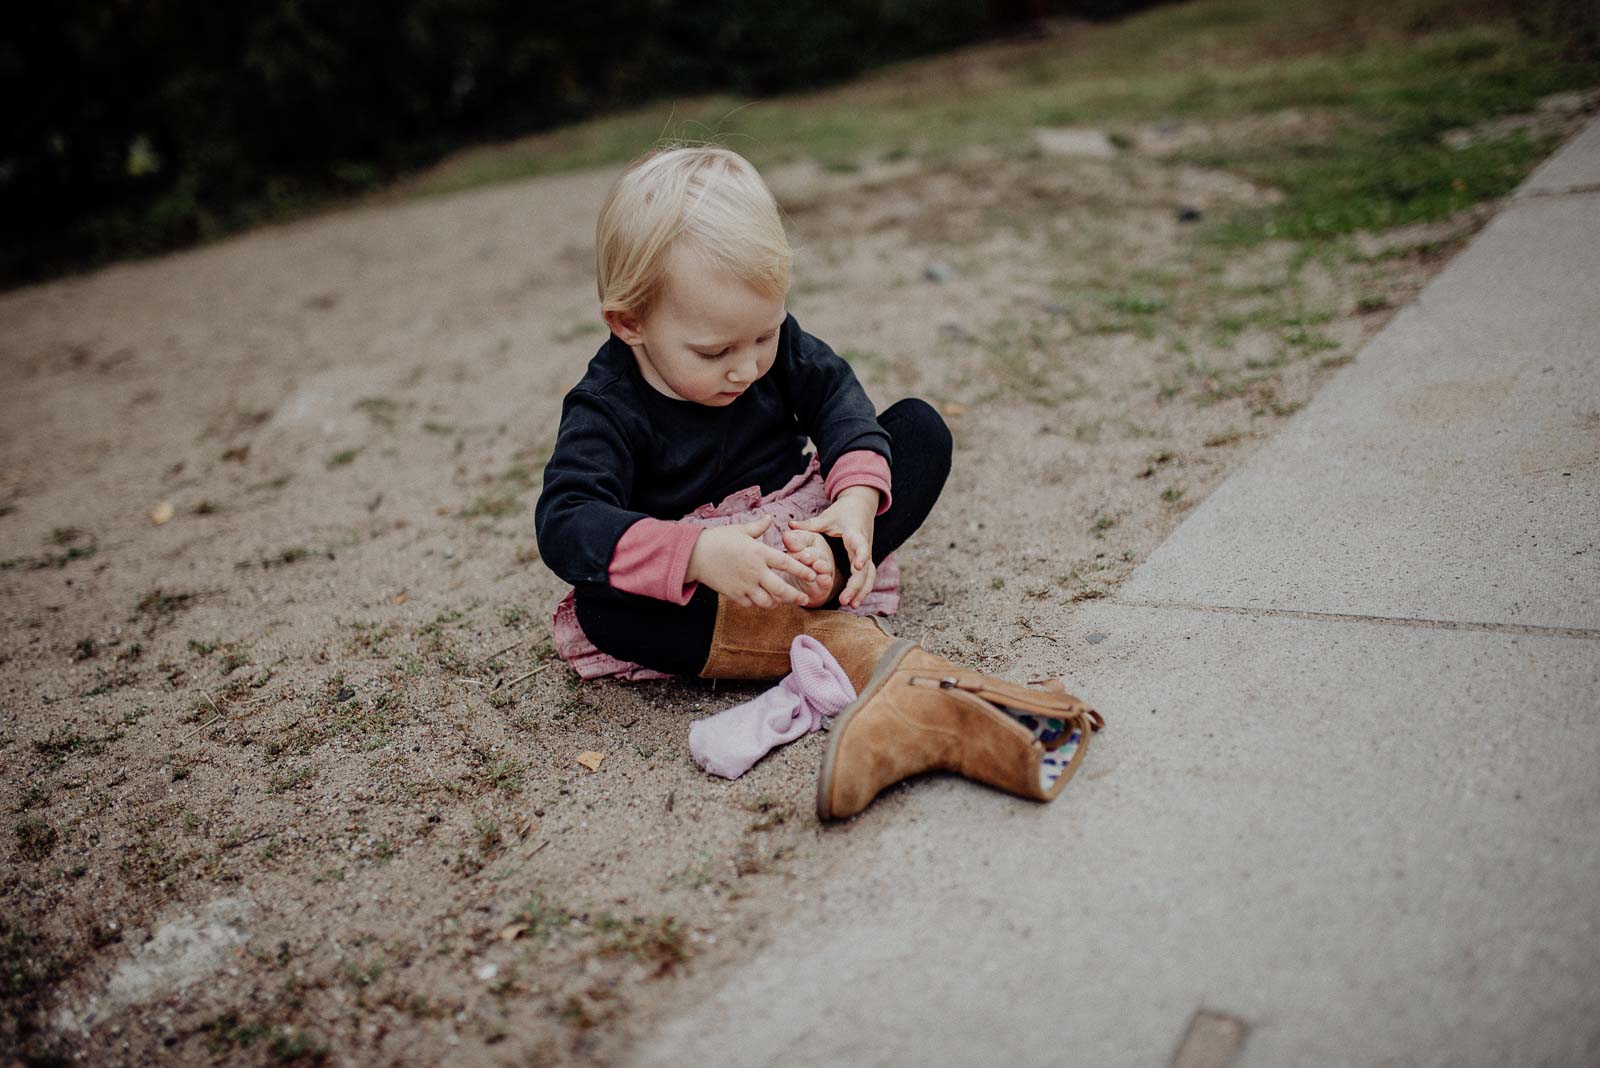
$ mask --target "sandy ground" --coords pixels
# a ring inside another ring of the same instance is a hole
[[[788,746],[733,784],[702,775],[687,756],[687,724],[755,690],[694,682],[581,685],[551,654],[546,620],[562,588],[536,557],[530,515],[562,398],[601,339],[592,286],[592,220],[611,173],[546,178],[452,197],[342,213],[0,296],[0,688],[8,715],[0,741],[5,989],[0,1047],[101,1063],[502,1063],[611,1061],[760,942],[773,920],[866,850],[902,810],[898,787],[849,825],[820,828],[811,809],[822,735]],[[798,166],[772,176],[800,247],[791,311],[852,360],[878,405],[921,394],[946,411],[958,448],[944,501],[902,554],[905,600],[893,627],[939,652],[1012,678],[1073,673],[1073,651],[1057,635],[1077,604],[1111,588],[1418,289],[1482,216],[1367,242],[1367,256],[1302,261],[1288,245],[1229,250],[1196,242],[1185,208],[1207,217],[1268,196],[1237,179],[1130,152],[1106,160],[974,154],[933,165],[909,161],[831,175]],[[1002,813],[1022,802],[973,786],[969,803]],[[592,773],[575,760],[584,750],[606,754]],[[1111,731],[1123,709],[1102,700]]]

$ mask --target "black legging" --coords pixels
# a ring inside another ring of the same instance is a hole
[[[574,603],[579,621],[593,645],[612,656],[671,674],[698,675],[709,654],[719,595],[702,583],[685,606],[601,586],[578,587]],[[942,490],[951,466],[952,438],[937,410],[921,399],[909,398],[892,405],[876,418],[891,439],[891,508],[875,519],[872,556],[875,565],[905,542],[924,522]],[[838,566],[849,570],[848,558],[839,540],[830,538]]]

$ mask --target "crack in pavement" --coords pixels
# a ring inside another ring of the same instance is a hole
[[[1398,617],[1285,609],[1214,605],[1188,602],[1134,601],[1112,599],[1104,602],[1107,606],[1195,611],[1247,616],[1343,623],[1362,623],[1395,626],[1515,634],[1532,636],[1600,640],[1600,630],[1523,624],[1432,619],[1417,617]]]

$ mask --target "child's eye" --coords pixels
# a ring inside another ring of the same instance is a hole
[[[717,359],[727,354],[731,349],[731,347],[726,347],[716,352],[699,352],[700,355],[708,359]]]

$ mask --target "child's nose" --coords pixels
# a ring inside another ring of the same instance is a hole
[[[740,360],[730,367],[728,374],[730,381],[738,383],[747,383],[754,380],[758,362],[751,356]]]

